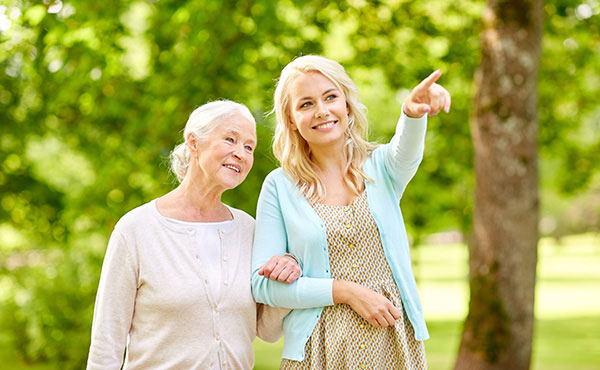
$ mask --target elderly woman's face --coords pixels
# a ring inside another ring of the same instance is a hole
[[[225,190],[234,188],[244,181],[253,164],[253,156],[257,141],[255,125],[247,119],[241,115],[234,115],[223,120],[210,134],[205,142],[200,143],[198,154],[198,163],[200,171],[200,175],[211,181],[212,185],[224,188]]]

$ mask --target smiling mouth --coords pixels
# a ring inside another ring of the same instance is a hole
[[[326,129],[332,127],[337,124],[338,121],[336,120],[332,121],[330,121],[322,123],[311,128],[316,129]]]
[[[226,164],[223,165],[223,166],[236,172],[237,173],[241,172],[240,171],[240,168],[237,167],[232,165]]]

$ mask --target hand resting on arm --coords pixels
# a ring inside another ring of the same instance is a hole
[[[284,255],[282,256],[274,256],[266,263],[259,268],[258,274],[272,280],[280,281],[286,283],[292,283],[300,277],[302,273],[298,261],[289,255]]]

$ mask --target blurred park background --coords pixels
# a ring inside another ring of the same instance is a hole
[[[274,83],[282,67],[299,54],[321,54],[341,62],[357,84],[369,113],[371,140],[383,142],[391,138],[403,99],[414,85],[438,67],[444,72],[440,82],[452,93],[452,112],[430,119],[424,162],[404,195],[402,207],[413,248],[413,261],[432,338],[426,343],[431,370],[452,368],[468,306],[468,241],[472,226],[474,177],[473,150],[469,126],[475,87],[473,77],[481,59],[480,40],[485,0],[344,0],[335,2],[316,0],[165,1],[0,0],[0,362],[5,369],[81,369],[86,361],[95,294],[107,241],[115,222],[128,210],[168,192],[177,183],[168,170],[166,157],[177,142],[190,111],[208,101],[224,97],[248,104],[257,119],[259,141],[253,169],[243,185],[225,194],[224,202],[253,214],[262,180],[277,164],[269,148],[274,124],[270,111]],[[539,369],[600,369],[600,2],[596,0],[547,0],[543,5],[543,38],[539,82],[540,234],[532,368]],[[256,369],[277,369],[282,343],[271,345],[255,342]]]

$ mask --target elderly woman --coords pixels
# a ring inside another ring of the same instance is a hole
[[[120,369],[124,363],[124,369],[251,369],[254,361],[252,343],[256,335],[267,341],[275,341],[281,336],[281,320],[289,311],[256,304],[252,297],[250,284],[251,268],[251,252],[254,229],[254,219],[242,211],[223,204],[220,199],[224,191],[235,188],[245,179],[252,166],[256,139],[255,119],[245,106],[231,101],[216,101],[201,106],[191,114],[184,130],[184,142],[175,148],[171,156],[172,168],[181,184],[169,193],[129,212],[117,223],[110,239],[103,266],[95,306],[88,369]],[[277,266],[281,283],[292,282],[300,276],[300,269],[292,257],[275,256],[270,262]]]

